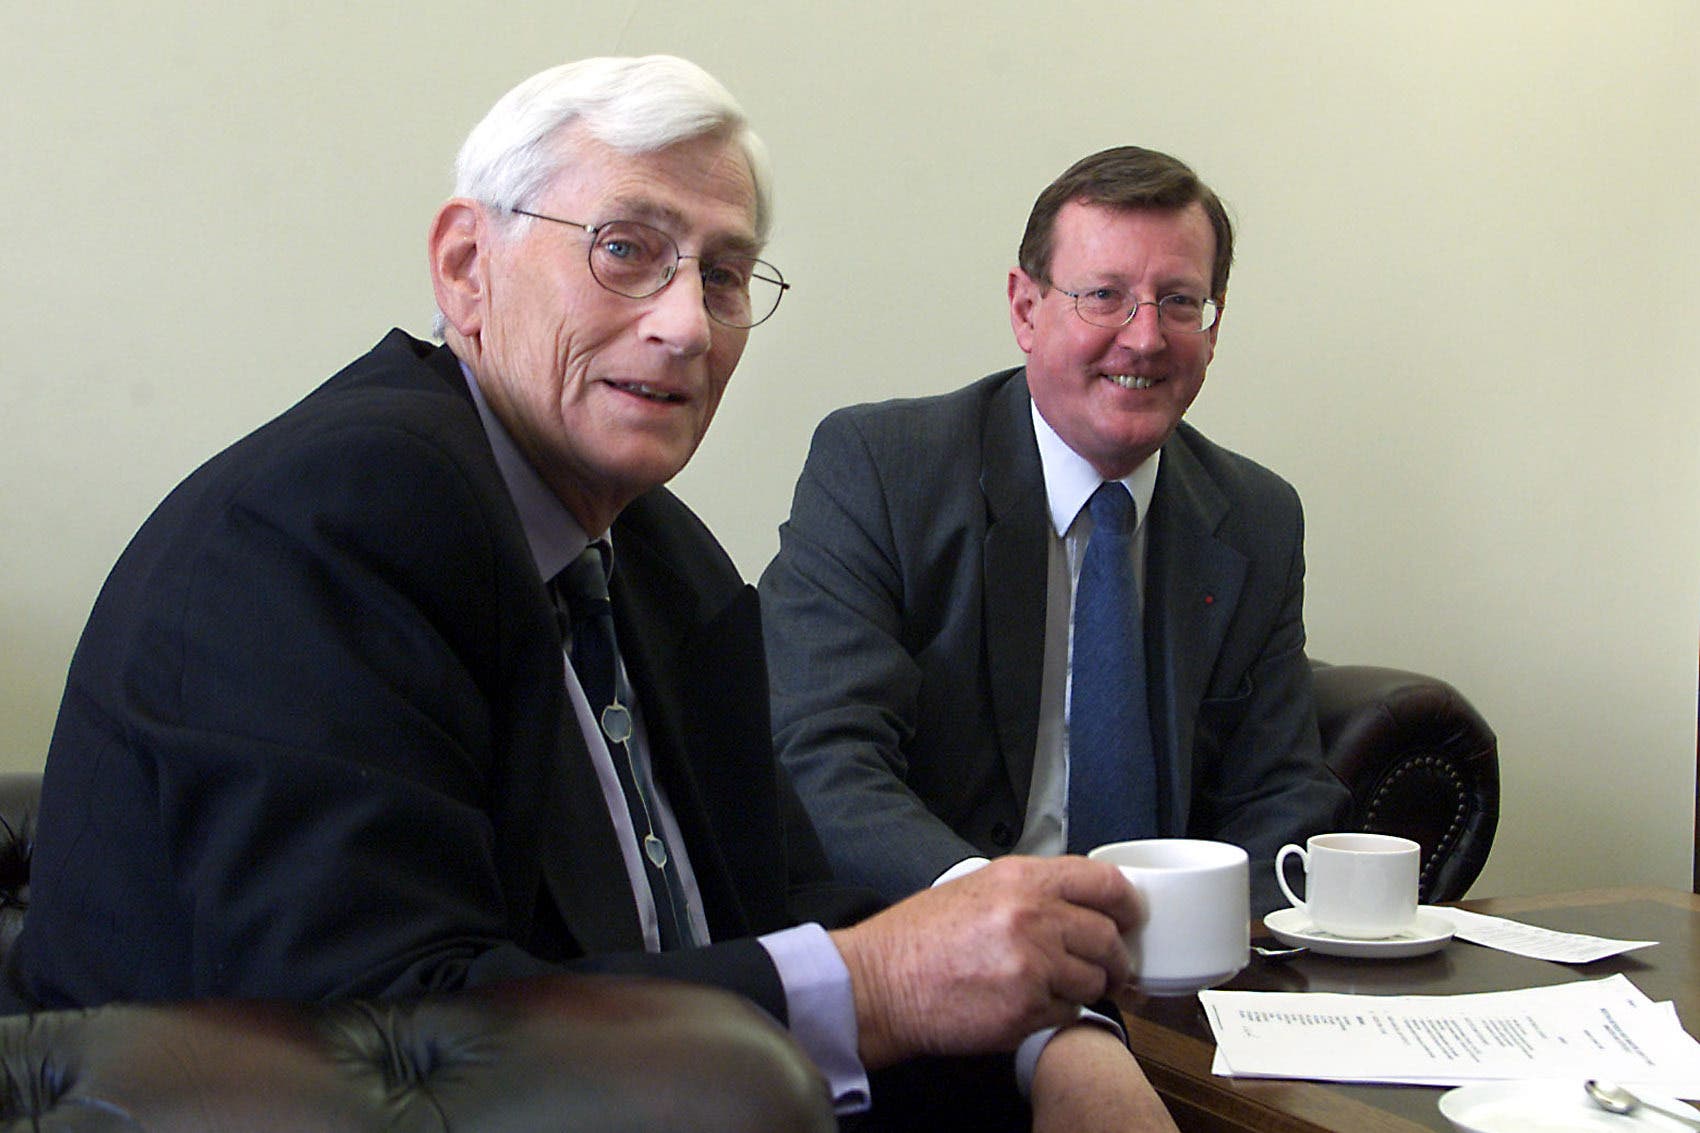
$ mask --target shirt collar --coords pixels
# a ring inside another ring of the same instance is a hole
[[[1104,479],[1086,459],[1070,448],[1030,401],[1030,406],[1040,457],[1048,505],[1054,529],[1059,537],[1064,537],[1080,511]],[[1136,506],[1137,526],[1143,527],[1153,495],[1161,456],[1160,449],[1121,480],[1131,494]]]
[[[547,582],[582,553],[591,540],[570,512],[546,485],[489,406],[472,372],[461,361],[461,367],[500,472],[518,513],[540,577]]]

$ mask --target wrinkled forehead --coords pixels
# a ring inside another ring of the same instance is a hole
[[[573,219],[598,225],[616,219],[640,221],[661,229],[683,243],[687,239],[715,248],[755,254],[762,246],[757,231],[757,194],[754,175],[742,147],[723,132],[711,132],[648,152],[627,152],[608,145],[579,128],[567,131],[557,144],[561,147],[558,170],[541,195],[552,207],[572,207],[595,215],[574,215]]]

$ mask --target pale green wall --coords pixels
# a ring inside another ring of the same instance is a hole
[[[781,212],[771,255],[797,283],[776,321],[759,330],[702,454],[678,483],[753,576],[768,559],[813,422],[848,401],[949,388],[1016,359],[1003,305],[1004,278],[1030,200],[1072,158],[1130,140],[1185,156],[1230,199],[1244,235],[1217,359],[1193,420],[1292,478],[1308,503],[1312,653],[1444,673],[1474,698],[1501,734],[1505,791],[1502,833],[1478,894],[1629,880],[1687,886],[1691,848],[1700,582],[1700,232],[1693,192],[1700,179],[1700,3],[1689,0],[1475,2],[843,2],[131,4],[59,0],[0,5],[0,318],[0,404],[9,441],[0,451],[0,767],[40,763],[69,652],[106,569],[149,508],[195,463],[298,397],[393,325],[428,328],[423,235],[460,137],[498,94],[532,70],[583,54],[673,51],[701,61],[739,94],[776,156]]]

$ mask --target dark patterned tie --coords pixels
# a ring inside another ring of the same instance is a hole
[[[1082,562],[1075,598],[1069,714],[1067,849],[1081,854],[1102,843],[1157,836],[1157,772],[1147,708],[1143,632],[1132,558],[1135,504],[1124,486],[1119,482],[1102,483],[1088,503],[1094,525]]]
[[[639,767],[640,754],[631,742],[632,720],[620,675],[619,657],[608,585],[610,548],[601,541],[594,542],[553,580],[556,608],[567,616],[563,631],[575,671],[605,738],[625,797],[634,831],[645,860],[645,869],[656,908],[661,945],[664,950],[698,944],[688,916],[681,875],[658,823],[658,803]]]

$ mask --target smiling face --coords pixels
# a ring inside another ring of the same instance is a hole
[[[1210,298],[1215,236],[1203,208],[1195,203],[1180,209],[1117,209],[1074,201],[1062,207],[1055,220],[1049,288],[1016,267],[1008,278],[1011,319],[1019,347],[1027,354],[1027,379],[1035,407],[1061,438],[1108,480],[1124,477],[1161,447],[1198,394],[1215,347],[1217,326],[1203,333],[1166,333],[1159,327],[1156,310],[1142,305],[1132,323],[1116,329],[1090,325],[1076,314],[1069,292],[1114,285],[1144,302],[1177,293]]]
[[[441,209],[432,233],[432,263],[439,303],[449,324],[444,338],[473,373],[489,405],[540,474],[590,535],[599,535],[630,500],[673,477],[697,450],[744,348],[749,332],[713,322],[703,306],[701,278],[690,259],[666,288],[647,299],[630,299],[604,289],[588,271],[589,235],[566,225],[535,221],[505,237],[487,206],[457,199]],[[642,221],[668,232],[685,255],[756,254],[755,189],[742,149],[713,134],[647,154],[621,154],[573,128],[560,141],[569,153],[563,170],[527,209],[597,226],[618,219]]]

